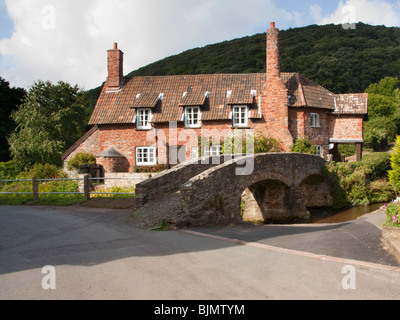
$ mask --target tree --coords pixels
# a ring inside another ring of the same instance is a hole
[[[395,144],[394,151],[391,155],[390,159],[392,168],[388,173],[389,180],[396,190],[399,190],[400,184],[400,136],[397,136]]]
[[[76,86],[73,87],[69,84],[61,81],[54,85],[50,82],[39,81],[34,83],[23,103],[16,111],[12,113],[12,117],[17,126],[9,139],[11,154],[18,169],[25,169],[30,167],[36,163],[62,165],[61,155],[66,149],[79,139],[86,129],[88,114],[83,101],[84,93]]]
[[[22,88],[10,88],[10,84],[4,79],[0,77],[0,162],[4,162],[10,160],[9,145],[7,141],[7,138],[15,128],[16,124],[10,116],[13,110],[16,110],[17,106],[21,104],[23,100],[26,95],[26,91]]]
[[[398,78],[386,77],[377,83],[372,84],[364,91],[369,94],[368,103],[368,112],[369,120],[365,125],[365,145],[377,151],[381,150],[387,146],[389,142],[395,138],[396,134],[400,132],[400,88],[399,90],[400,81]]]

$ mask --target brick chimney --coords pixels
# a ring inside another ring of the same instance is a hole
[[[262,108],[265,124],[265,134],[271,136],[281,141],[283,150],[286,151],[290,151],[290,148],[293,143],[293,138],[289,128],[288,91],[280,76],[280,62],[279,39],[279,30],[275,27],[275,23],[272,21],[271,26],[267,31],[267,73],[266,82],[263,87],[261,99]]]
[[[113,49],[107,51],[108,55],[108,75],[106,84],[109,90],[117,90],[121,88],[123,84],[123,57],[124,53],[118,49],[117,43],[114,43]]]
[[[275,26],[275,22],[271,22],[271,28],[267,30],[267,46],[266,44],[267,52],[267,74],[268,78],[273,77],[280,77],[280,59],[279,36],[279,30]]]

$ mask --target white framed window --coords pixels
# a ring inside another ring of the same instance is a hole
[[[322,156],[322,146],[320,145],[316,145],[315,148],[316,150],[315,155],[318,156]]]
[[[200,128],[201,124],[200,125],[201,117],[200,107],[186,107],[185,110],[185,127],[190,128]]]
[[[233,106],[233,126],[236,127],[247,127],[248,125],[248,107],[246,106]]]
[[[151,109],[138,109],[137,112],[136,122],[137,124],[137,129],[144,130],[150,130],[151,128],[152,113]]]
[[[311,113],[311,127],[314,128],[319,128],[320,126],[320,115],[317,113]]]
[[[136,149],[136,165],[144,165],[142,166],[151,165],[155,165],[157,161],[156,160],[156,148],[152,147],[139,147],[137,148]]]
[[[221,155],[222,149],[222,147],[220,146],[212,146],[210,147],[204,147],[203,150],[203,156],[217,156]]]

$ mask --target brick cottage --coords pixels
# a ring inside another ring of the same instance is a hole
[[[317,153],[325,158],[330,154],[336,155],[338,144],[356,144],[357,158],[361,160],[363,139],[363,121],[367,111],[368,94],[335,94],[320,86],[298,73],[280,73],[279,31],[273,22],[267,32],[267,72],[251,74],[226,74],[163,76],[123,78],[123,53],[115,43],[114,48],[108,51],[108,76],[89,122],[93,127],[63,155],[65,164],[78,152],[88,152],[97,156],[97,163],[103,165],[105,172],[131,172],[134,166],[150,166],[162,163],[173,163],[198,157],[200,149],[202,155],[215,155],[221,153],[221,146],[216,142],[202,148],[200,136],[214,138],[218,141],[233,132],[253,132],[276,138],[280,141],[283,150],[288,151],[296,139],[306,137],[313,144],[317,146]]]

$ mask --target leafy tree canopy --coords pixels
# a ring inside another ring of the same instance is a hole
[[[39,81],[34,83],[27,95],[23,103],[17,110],[12,113],[12,118],[18,126],[8,140],[11,147],[11,153],[16,165],[18,169],[25,169],[30,167],[36,163],[47,163],[57,165],[61,165],[62,162],[61,157],[62,153],[76,141],[77,141],[86,130],[87,119],[88,115],[83,100],[83,92],[76,86],[73,87],[69,84],[61,81],[54,85],[50,82]]]
[[[0,162],[2,162],[10,160],[9,147],[7,140],[8,135],[15,129],[16,125],[14,121],[10,117],[13,110],[16,110],[17,106],[21,104],[27,92],[22,88],[11,88],[9,83],[4,79],[0,77]]]
[[[388,146],[388,142],[394,140],[396,136],[400,131],[400,81],[398,78],[390,77],[386,77],[377,83],[372,84],[364,91],[369,94],[368,103],[368,122],[366,122],[364,136],[366,146],[371,148],[376,151],[383,149]]]

